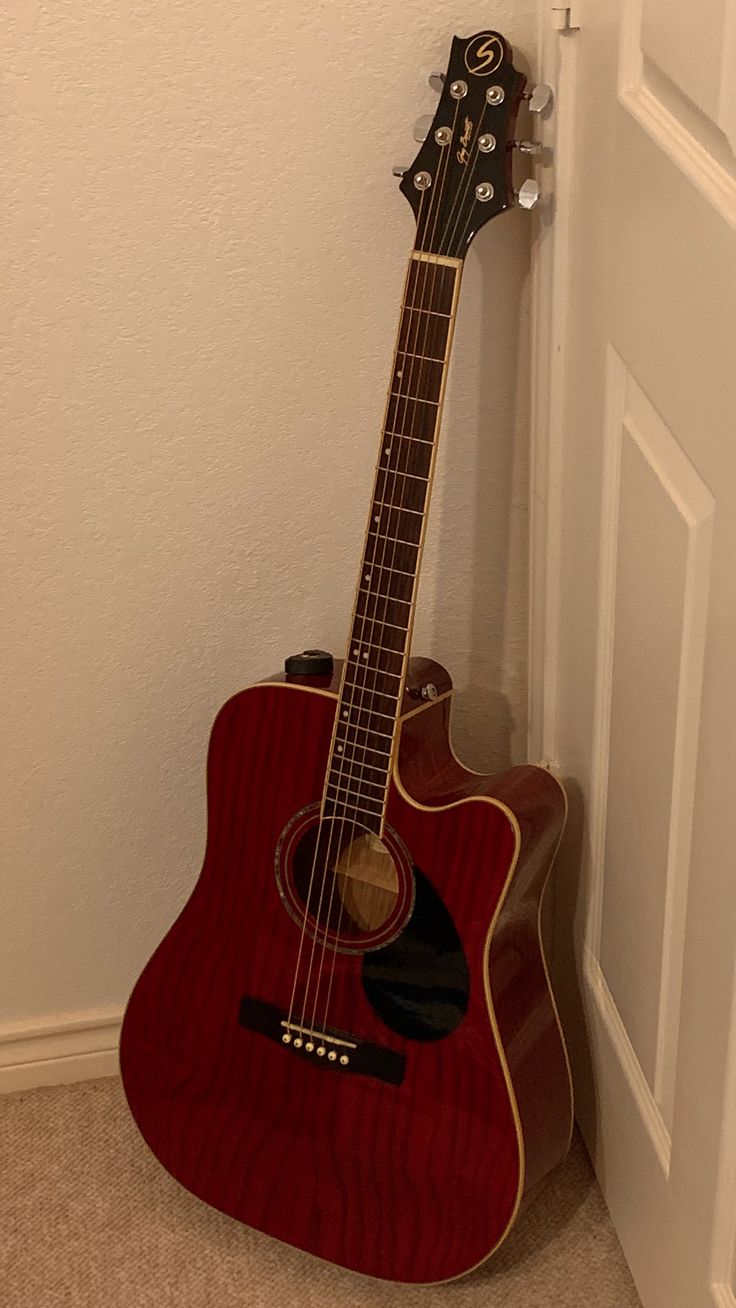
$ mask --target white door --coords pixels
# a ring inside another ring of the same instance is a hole
[[[540,164],[539,179],[554,196],[539,213],[536,244],[537,364],[532,724],[534,753],[556,764],[571,786],[571,822],[560,869],[555,912],[555,966],[575,1064],[579,1119],[645,1308],[733,1308],[736,1304],[736,444],[736,0],[572,0],[569,14],[542,12],[543,75],[556,89],[556,103],[542,130],[557,152],[553,168]],[[569,17],[580,31],[554,32]]]

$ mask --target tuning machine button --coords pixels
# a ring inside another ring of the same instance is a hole
[[[441,94],[444,88],[445,80],[445,73],[440,71],[434,71],[430,73],[428,81],[430,86],[437,94]]]
[[[401,178],[409,171],[409,165],[394,165],[392,169],[392,174],[394,177]]]
[[[425,141],[428,135],[433,119],[433,115],[425,114],[418,118],[414,126],[413,133],[415,141],[421,143]]]
[[[536,206],[540,197],[540,188],[539,184],[536,180],[529,178],[523,182],[516,194],[516,198],[519,205],[526,210],[530,210]]]
[[[518,149],[521,154],[532,156],[540,155],[545,148],[542,142],[527,139],[513,142],[514,148]]]
[[[549,106],[552,101],[553,95],[552,89],[548,84],[540,83],[523,97],[527,101],[530,112],[537,114],[541,113]]]

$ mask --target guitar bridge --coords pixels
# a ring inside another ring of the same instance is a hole
[[[317,1030],[290,1020],[288,1014],[274,1005],[252,996],[244,996],[239,1007],[239,1024],[245,1028],[262,1034],[273,1041],[281,1043],[289,1052],[323,1066],[351,1074],[367,1075],[390,1084],[401,1085],[405,1074],[405,1057],[397,1052],[333,1028]]]

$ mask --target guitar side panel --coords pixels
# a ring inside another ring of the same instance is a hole
[[[403,725],[399,763],[403,786],[418,800],[431,806],[453,803],[473,795],[487,795],[509,807],[519,823],[521,842],[519,858],[494,927],[489,952],[489,976],[493,1005],[512,1083],[524,1139],[526,1193],[568,1154],[573,1126],[573,1093],[569,1062],[545,959],[540,924],[542,902],[566,817],[566,798],[560,785],[546,770],[526,764],[492,776],[466,770],[453,751],[450,738],[451,693],[423,712],[412,716]]]
[[[522,1168],[517,1121],[501,1056],[489,1020],[483,977],[487,933],[516,852],[515,828],[500,807],[476,803],[428,814],[392,790],[388,818],[441,901],[461,939],[470,980],[466,1017],[445,1039],[416,1041],[387,1028],[366,998],[359,955],[337,955],[330,1022],[405,1058],[406,1074],[399,1087],[308,1062],[237,1022],[241,997],[249,994],[288,1009],[300,931],[281,903],[274,873],[274,852],[279,835],[293,814],[320,797],[334,712],[334,696],[267,684],[243,693],[224,707],[213,729],[208,769],[209,828],[204,869],[187,905],[138,980],[127,1010],[121,1040],[121,1069],[130,1107],[149,1146],[174,1177],[207,1202],[258,1229],[357,1271],[398,1281],[433,1282],[456,1277],[484,1259],[505,1236],[519,1204]]]

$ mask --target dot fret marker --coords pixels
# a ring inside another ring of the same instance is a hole
[[[339,706],[339,727],[333,747],[323,796],[327,811],[340,818],[351,814],[364,826],[380,835],[391,772],[397,720],[402,710],[407,647],[413,616],[417,575],[420,563],[440,409],[459,286],[459,262],[426,262],[411,258],[402,310],[366,541],[356,597],[348,655],[353,671],[346,667]],[[355,660],[363,670],[358,677]]]

